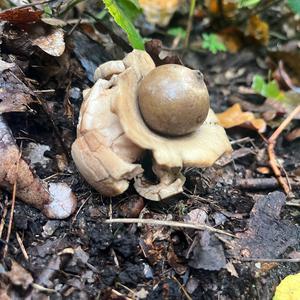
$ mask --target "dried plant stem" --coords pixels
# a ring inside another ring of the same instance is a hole
[[[110,224],[115,223],[124,223],[131,224],[129,223],[147,224],[157,226],[167,226],[174,227],[189,228],[199,230],[206,230],[211,232],[223,234],[232,237],[236,238],[236,236],[232,234],[222,230],[214,228],[208,225],[202,224],[189,223],[185,223],[174,221],[161,220],[151,219],[128,218],[127,218],[117,218],[113,219],[108,219],[103,222],[106,223]]]
[[[190,35],[192,28],[193,22],[193,18],[195,10],[196,0],[191,0],[189,14],[189,16],[186,31],[186,35],[184,43],[184,48],[188,48],[189,44]]]
[[[176,282],[180,288],[183,292],[185,296],[187,299],[188,300],[192,300],[192,299],[184,287],[178,280],[175,276],[172,276],[173,280],[176,281]]]
[[[12,194],[12,198],[11,207],[10,216],[7,233],[6,240],[6,244],[3,252],[3,256],[5,257],[7,253],[9,240],[10,238],[13,220],[15,205],[16,197],[17,183],[19,168],[20,161],[22,152],[21,149],[20,149],[16,167],[15,178],[13,186]]]
[[[300,262],[300,258],[285,258],[279,259],[281,258],[275,259],[277,258],[248,258],[240,257],[242,258],[236,257],[232,257],[235,259],[242,260],[240,261],[253,262],[266,262],[283,263],[289,262],[292,263],[298,263]]]
[[[26,251],[25,247],[21,238],[19,234],[18,233],[17,231],[16,233],[16,237],[21,250],[24,257],[28,262],[29,258],[29,257]]]
[[[291,191],[291,189],[286,178],[285,180],[281,175],[281,171],[276,160],[276,155],[274,150],[276,143],[276,141],[278,137],[287,126],[293,119],[296,115],[300,113],[300,105],[298,105],[290,114],[281,124],[275,131],[268,140],[268,147],[269,163],[279,183],[282,187],[284,191],[288,196]]]
[[[3,212],[0,224],[0,239],[2,238],[3,228],[4,230],[6,216],[8,211],[8,202],[9,201],[5,200],[3,211]]]

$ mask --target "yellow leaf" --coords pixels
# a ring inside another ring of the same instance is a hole
[[[232,106],[222,113],[217,114],[217,116],[221,125],[225,128],[230,128],[234,127],[239,126],[255,130],[259,132],[264,132],[266,128],[266,124],[264,120],[260,118],[255,118],[254,114],[251,112],[242,112],[240,104],[237,103]]]
[[[139,0],[139,3],[142,8],[148,22],[159,25],[160,26],[164,26],[168,25],[169,22],[175,12],[177,11],[181,4],[181,0]]]
[[[300,273],[293,275],[286,276],[277,287],[274,295],[273,300],[299,300],[300,298]]]
[[[222,9],[224,16],[229,18],[234,16],[237,11],[237,5],[235,0],[222,0]],[[208,9],[209,12],[214,15],[218,15],[222,12],[220,12],[219,1],[217,0],[205,0],[205,4]]]
[[[256,41],[264,45],[268,45],[269,41],[269,24],[261,20],[259,16],[255,15],[250,17],[247,26],[246,31],[246,35],[250,36],[251,37]]]

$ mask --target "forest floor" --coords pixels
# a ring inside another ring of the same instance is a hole
[[[183,193],[165,201],[157,202],[147,201],[137,194],[132,186],[119,197],[105,198],[88,185],[78,172],[70,154],[71,146],[76,137],[76,128],[82,97],[81,91],[93,85],[92,76],[96,66],[108,60],[123,58],[124,51],[104,34],[91,33],[86,26],[65,27],[66,51],[59,57],[52,56],[39,49],[32,50],[32,44],[26,48],[21,32],[3,27],[2,37],[2,60],[13,61],[24,71],[27,82],[41,92],[38,97],[47,103],[47,112],[37,103],[30,103],[30,110],[23,112],[7,112],[3,116],[11,129],[25,160],[29,161],[33,147],[48,146],[31,167],[40,178],[48,181],[65,182],[70,185],[78,200],[78,206],[74,214],[66,220],[49,220],[38,210],[18,200],[14,208],[12,229],[7,252],[0,265],[0,272],[4,277],[10,268],[10,275],[0,283],[1,294],[17,299],[95,299],[271,299],[278,284],[287,275],[300,272],[300,235],[299,186],[300,162],[300,139],[286,140],[286,131],[277,138],[275,150],[277,158],[293,183],[294,200],[287,199],[270,168],[266,141],[287,115],[269,122],[266,132],[260,134],[249,128],[236,127],[226,130],[233,148],[232,158],[226,157],[220,160],[212,167],[204,169],[191,168],[184,170],[186,181]],[[250,91],[253,76],[257,74],[268,75],[267,51],[258,47],[246,46],[237,53],[222,52],[217,54],[187,50],[179,53],[182,63],[192,68],[201,70],[209,91],[212,109],[217,113],[223,112],[235,103],[239,103],[243,110],[261,114],[270,110],[262,96]],[[105,220],[111,218],[134,218],[165,220],[166,226],[150,224],[106,224]],[[203,223],[232,234],[236,237],[207,230],[188,229],[177,226],[167,226],[169,221]],[[0,210],[6,230],[9,222],[11,193],[2,190]],[[2,236],[2,249],[6,245]]]

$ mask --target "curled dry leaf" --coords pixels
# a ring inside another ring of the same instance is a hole
[[[33,174],[28,165],[23,159],[19,160],[20,152],[14,140],[11,132],[2,116],[0,114],[0,155],[1,159],[0,172],[0,187],[5,188],[10,191],[16,181],[17,187],[16,194],[18,198],[42,211],[47,217],[61,219],[68,217],[73,213],[76,207],[76,198],[69,187],[63,183],[52,183],[46,184]],[[18,173],[16,173],[17,169],[18,165]]]
[[[92,88],[84,91],[84,101],[81,108],[76,140],[72,146],[72,156],[80,172],[92,186],[101,193],[108,196],[114,196],[122,193],[129,187],[129,180],[135,178],[135,189],[145,198],[158,201],[181,192],[185,179],[181,172],[181,168],[185,166],[202,167],[209,167],[223,154],[232,150],[224,130],[219,124],[215,114],[210,109],[203,124],[191,134],[170,138],[156,133],[149,128],[144,121],[138,105],[138,90],[141,80],[150,72],[156,68],[150,56],[144,51],[134,50],[121,61],[114,61],[105,63],[98,68],[95,75],[98,80]],[[153,154],[153,171],[159,180],[158,184],[148,183],[144,176],[142,167],[137,162],[145,150],[151,150]],[[205,86],[203,92],[208,97]]]
[[[288,135],[285,136],[286,140],[290,142],[296,140],[294,139],[300,138],[300,128],[295,128],[295,129],[291,131]]]
[[[264,120],[260,118],[255,118],[254,114],[251,112],[242,112],[240,104],[237,103],[222,113],[217,114],[218,119],[219,119],[221,125],[225,128],[230,128],[234,127],[239,126],[255,130],[261,133],[265,131],[266,129],[266,124]]]
[[[142,8],[148,22],[149,22],[156,25],[163,26],[167,26],[174,13],[177,11],[181,4],[181,0],[139,0],[139,3]]]
[[[21,8],[19,7],[15,7],[17,8],[8,9],[4,11],[0,12],[0,20],[15,24],[23,24],[34,23],[40,21],[42,16],[43,12],[42,10],[33,10],[32,7],[25,7]]]
[[[43,50],[43,51],[52,56],[61,56],[64,52],[65,49],[64,34],[63,30],[60,28],[50,28],[46,29],[44,34],[40,34],[36,37],[32,37],[31,39],[33,45],[37,46]]]

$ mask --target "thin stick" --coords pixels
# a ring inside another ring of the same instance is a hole
[[[188,48],[189,44],[190,34],[192,29],[193,21],[193,16],[194,16],[196,0],[191,0],[189,14],[189,16],[186,31],[186,35],[184,43],[184,48]]]
[[[290,258],[292,259],[285,258],[281,259],[265,258],[245,258],[233,257],[231,258],[237,259],[242,261],[251,262],[273,262],[284,263],[289,262],[294,263],[298,263],[300,262],[300,258]]]
[[[300,105],[298,105],[290,114],[281,124],[274,132],[268,140],[268,147],[269,163],[279,183],[282,187],[284,191],[287,195],[291,192],[291,190],[286,179],[285,179],[281,176],[281,172],[278,166],[274,149],[275,147],[277,138],[293,119],[299,112],[300,114]]]
[[[181,289],[188,300],[192,300],[192,299],[188,293],[187,292],[185,288],[178,280],[175,276],[172,276],[173,280],[176,281],[177,285],[178,284],[180,288]]]
[[[17,231],[16,233],[16,237],[19,244],[21,250],[24,257],[28,262],[29,258],[29,257],[27,253],[22,240],[19,234],[18,233]]]
[[[8,210],[8,203],[6,199],[4,206],[3,212],[0,225],[0,239],[1,239],[3,231],[5,225],[5,221]]]
[[[12,227],[14,213],[16,196],[17,180],[18,178],[19,164],[21,157],[22,153],[21,148],[20,146],[20,151],[16,167],[16,175],[13,186],[12,198],[11,207],[10,216],[7,233],[6,240],[6,244],[3,252],[3,256],[5,257],[7,253],[9,240],[10,238]]]
[[[157,226],[167,226],[174,227],[189,228],[199,230],[206,230],[211,232],[223,234],[232,237],[236,238],[236,236],[232,234],[219,229],[216,229],[208,225],[202,224],[189,223],[185,223],[174,221],[170,221],[151,219],[128,218],[116,218],[114,219],[108,219],[103,222],[106,223],[110,224],[115,223],[125,223],[129,224],[132,223],[143,224],[147,224]]]

